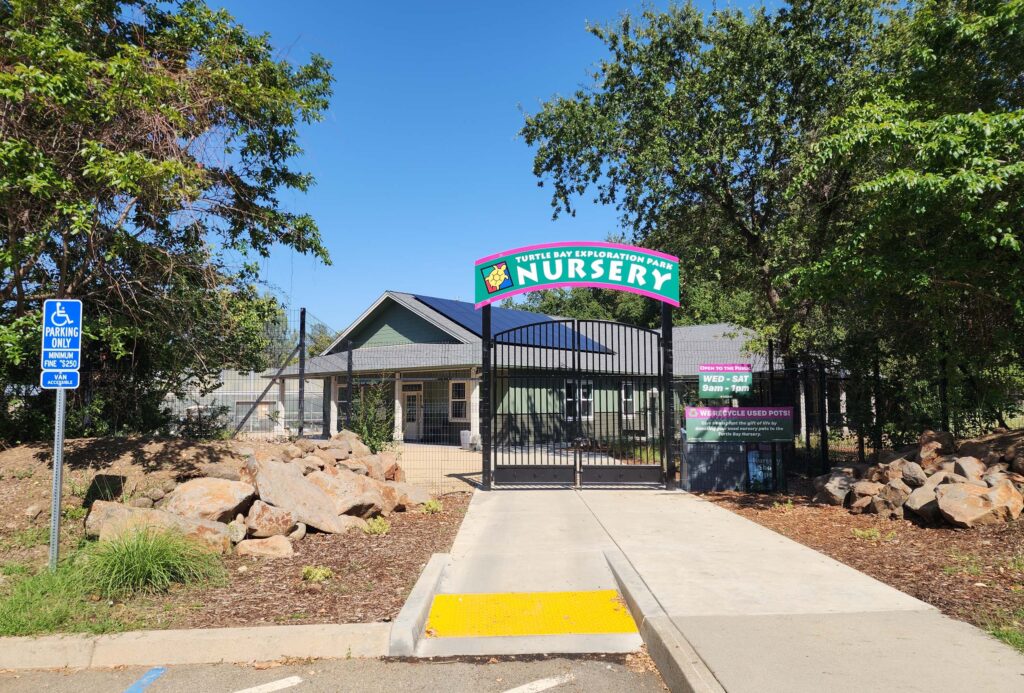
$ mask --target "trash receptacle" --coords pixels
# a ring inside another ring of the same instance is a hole
[[[461,448],[466,450],[470,449],[471,432],[468,430],[461,430],[460,433],[460,444]]]

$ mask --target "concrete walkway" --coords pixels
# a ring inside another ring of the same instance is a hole
[[[967,624],[944,617],[937,610],[870,577],[717,506],[682,492],[595,489],[477,492],[456,541],[439,591],[443,593],[587,590],[616,588],[603,552],[621,552],[664,612],[725,690],[732,692],[865,691],[1015,692],[1024,690],[1024,656]]]

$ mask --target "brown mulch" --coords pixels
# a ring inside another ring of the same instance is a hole
[[[144,627],[163,628],[228,627],[291,624],[378,622],[395,618],[432,553],[449,551],[472,494],[460,493],[442,496],[443,511],[431,515],[419,510],[392,514],[388,519],[392,528],[386,535],[369,535],[354,530],[341,535],[314,533],[294,543],[295,556],[275,559],[230,556],[225,560],[229,581],[223,587],[180,589],[158,599],[144,600],[129,606]],[[303,566],[323,566],[331,569],[333,577],[317,585],[302,581]]]
[[[983,627],[1006,620],[1024,609],[1024,521],[969,529],[942,527],[922,527],[908,520],[887,520],[875,515],[853,515],[843,508],[810,502],[810,485],[805,481],[790,484],[796,492],[786,496],[731,492],[706,494],[707,499],[798,542],[812,548],[934,606],[951,616]],[[878,529],[879,540],[858,538],[853,531]]]

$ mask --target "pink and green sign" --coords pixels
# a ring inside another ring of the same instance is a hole
[[[700,364],[698,378],[699,382],[698,397],[702,399],[723,398],[729,398],[735,395],[749,395],[752,389],[753,377],[751,364],[724,363],[720,364]]]
[[[679,306],[679,262],[677,257],[661,252],[627,245],[605,242],[562,242],[529,246],[494,254],[480,259],[475,264],[475,302],[477,308],[505,298],[532,291],[563,287],[593,287],[624,291],[646,296],[675,306]]]
[[[793,442],[793,407],[689,407],[685,408],[687,442]]]

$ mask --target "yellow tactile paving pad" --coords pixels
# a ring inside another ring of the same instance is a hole
[[[637,633],[637,627],[617,590],[597,590],[593,591],[463,594],[439,594],[434,597],[425,630],[426,637],[481,637]]]

